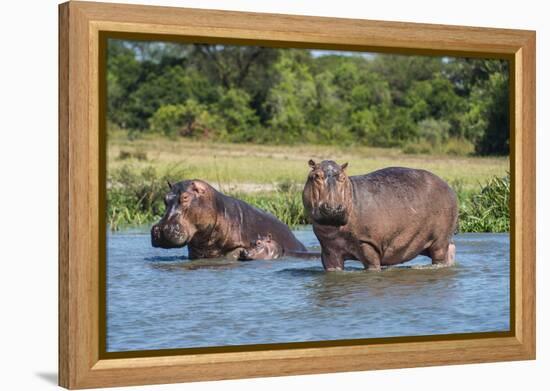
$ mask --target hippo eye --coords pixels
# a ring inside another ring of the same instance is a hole
[[[321,174],[317,172],[318,173],[314,173],[314,179],[319,180],[323,179],[322,178],[322,175]]]
[[[337,179],[339,182],[343,182],[345,179],[345,175],[342,173],[340,173],[337,178]]]
[[[259,240],[257,241],[256,242],[256,246],[261,246],[261,241]]]
[[[189,199],[190,198],[188,193],[182,193],[180,197],[181,202],[187,202]]]

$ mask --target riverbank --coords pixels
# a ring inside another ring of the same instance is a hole
[[[159,219],[163,212],[163,197],[167,190],[166,181],[176,182],[187,178],[199,178],[207,181],[220,191],[235,196],[272,213],[289,225],[293,226],[307,223],[301,200],[301,191],[309,169],[307,163],[310,158],[316,160],[331,159],[341,163],[349,161],[348,175],[361,174],[390,166],[400,166],[426,169],[445,179],[456,192],[459,198],[461,219],[460,232],[506,232],[509,228],[508,208],[509,182],[506,178],[509,165],[508,158],[463,157],[440,155],[407,155],[400,150],[391,148],[343,147],[312,145],[277,146],[271,145],[209,143],[178,138],[174,140],[158,137],[145,137],[130,141],[124,133],[109,134],[108,151],[108,212],[107,221],[112,230],[131,225],[149,224]]]

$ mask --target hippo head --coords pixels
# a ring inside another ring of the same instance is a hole
[[[313,222],[324,225],[328,225],[341,226],[347,223],[351,205],[351,182],[345,171],[348,164],[340,165],[333,161],[327,160],[317,163],[310,159],[309,164],[311,169],[303,191],[303,201],[306,211]]]
[[[170,190],[166,195],[164,200],[166,208],[165,214],[159,222],[152,227],[151,232],[152,247],[171,248],[176,248],[184,246],[196,237],[205,237],[210,235],[216,222],[215,191],[210,185],[205,182],[198,180],[188,180],[172,185],[168,183]]]
[[[254,242],[251,242],[250,248],[242,250],[238,259],[245,260],[268,259],[275,259],[279,257],[282,253],[282,248],[276,241],[272,239],[271,232],[266,236],[262,236],[258,235],[258,239]]]

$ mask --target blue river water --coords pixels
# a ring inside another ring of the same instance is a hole
[[[212,261],[188,261],[186,249],[163,250],[151,247],[149,233],[137,229],[107,234],[107,348],[108,352],[328,340],[481,332],[506,331],[510,329],[510,263],[508,234],[462,234],[456,236],[457,264],[447,268],[432,267],[429,258],[421,256],[410,262],[378,272],[364,271],[360,262],[348,261],[344,272],[324,273],[319,259],[306,260],[293,258],[265,261],[244,262]],[[294,231],[296,235],[311,250],[319,250],[319,243],[309,227]]]

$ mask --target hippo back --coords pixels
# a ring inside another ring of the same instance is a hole
[[[292,251],[306,251],[305,247],[293,234],[288,226],[271,214],[245,202],[223,194],[218,192],[216,196],[217,209],[227,220],[231,221],[232,225],[239,228],[241,231],[242,239],[246,244],[255,241],[259,235],[264,236],[271,234],[274,240],[279,243],[285,252]]]
[[[362,218],[369,217],[371,224],[390,225],[395,228],[405,225],[424,224],[428,221],[438,220],[443,225],[438,228],[449,227],[451,235],[456,228],[458,211],[456,195],[446,182],[435,175],[425,170],[399,167],[388,167],[365,175],[351,176],[353,200],[356,218]],[[375,218],[376,222],[371,219]]]

